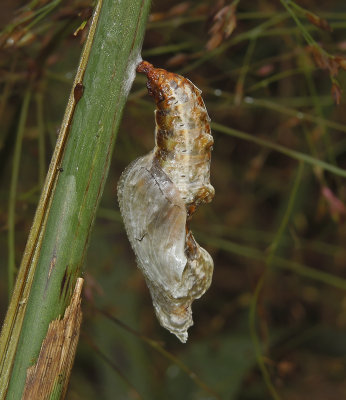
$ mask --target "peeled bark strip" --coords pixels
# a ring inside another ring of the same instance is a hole
[[[22,400],[32,400],[49,399],[51,395],[60,393],[60,398],[64,398],[67,388],[77,346],[78,342],[82,318],[81,305],[81,293],[84,279],[78,278],[70,304],[66,309],[63,319],[59,319],[52,321],[49,325],[47,334],[42,344],[37,363],[30,367],[27,371],[26,381]]]

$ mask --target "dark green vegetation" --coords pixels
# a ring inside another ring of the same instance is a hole
[[[134,256],[127,241],[116,203],[116,183],[126,164],[153,148],[154,105],[145,88],[145,77],[137,76],[125,109],[108,178],[85,261],[84,319],[81,338],[70,386],[69,399],[117,398],[174,399],[211,399],[264,400],[269,398],[301,400],[309,398],[322,399],[345,398],[346,270],[345,180],[346,174],[346,101],[341,92],[345,88],[346,24],[346,5],[341,1],[301,1],[299,7],[291,1],[239,1],[232,3],[208,1],[180,3],[170,1],[154,3],[141,56],[155,65],[183,74],[201,89],[211,118],[215,144],[212,156],[212,183],[217,193],[212,204],[199,208],[191,226],[198,240],[213,256],[215,264],[214,280],[210,289],[193,307],[195,326],[190,329],[188,343],[184,346],[157,324],[144,279],[135,266]],[[19,29],[2,44],[1,56],[0,137],[0,176],[1,266],[0,270],[1,316],[5,315],[8,296],[8,266],[19,265],[73,80],[85,32],[72,35],[88,16],[88,3],[55,1],[56,8],[33,24],[30,19],[27,32]],[[3,7],[2,27],[11,22],[12,14]]]

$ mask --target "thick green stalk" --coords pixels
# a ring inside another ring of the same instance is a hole
[[[140,59],[140,53],[150,4],[149,0],[120,1],[100,0],[96,6],[88,38],[85,45],[57,143],[30,234],[0,339],[0,399],[20,399],[24,386],[27,368],[35,363],[50,322],[62,315],[69,302],[77,278],[81,272],[91,230],[108,171],[117,131],[125,102],[135,74],[135,68]]]

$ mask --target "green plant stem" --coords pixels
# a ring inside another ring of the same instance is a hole
[[[305,71],[307,69],[304,65],[304,67],[295,68],[283,71],[276,74],[274,74],[269,77],[259,81],[248,88],[246,90],[247,94],[257,90],[262,88],[266,88],[270,83],[276,82],[282,79],[296,75],[298,75]],[[313,71],[315,71],[315,67],[308,67]]]
[[[127,331],[132,334],[138,337],[144,342],[159,353],[165,358],[175,364],[199,387],[207,393],[208,393],[218,400],[221,400],[220,396],[212,389],[193,371],[182,361],[164,348],[161,343],[146,336],[137,332],[118,319],[114,317],[110,314],[102,310],[95,309],[107,318],[114,323]]]
[[[17,132],[14,152],[9,195],[8,206],[8,288],[9,296],[11,296],[16,271],[15,260],[15,215],[16,203],[17,187],[19,175],[19,171],[23,139],[31,96],[32,90],[31,86],[29,85],[24,95],[23,101],[20,114]]]
[[[235,101],[236,106],[240,104],[243,98],[244,90],[244,85],[246,77],[247,74],[250,68],[250,62],[256,45],[257,37],[255,36],[250,39],[244,58],[243,66],[242,67],[236,84],[235,97],[234,101]]]
[[[326,151],[328,158],[329,163],[336,165],[337,163],[335,155],[333,151],[332,140],[331,142],[330,133],[326,126],[325,121],[323,109],[321,102],[320,96],[318,94],[315,83],[313,77],[311,69],[307,68],[307,63],[306,61],[307,55],[303,53],[302,58],[302,64],[304,69],[304,73],[306,80],[311,99],[312,97],[315,113],[315,115],[318,115],[322,120],[319,125],[322,132],[322,140],[324,145],[323,147]],[[310,138],[311,134],[305,127],[305,136],[308,137],[308,141],[309,145],[312,150],[312,154],[316,156],[317,152],[316,147],[314,141]],[[321,182],[323,182],[324,178],[323,176],[320,176]]]
[[[58,6],[61,0],[52,0],[47,4],[35,10],[35,6],[41,1],[34,1],[27,5],[27,9],[29,9],[33,12],[22,13],[21,18],[16,20],[15,22],[8,25],[0,32],[0,35],[4,33],[8,34],[15,30],[19,26],[22,24],[29,23],[25,27],[26,30],[29,30],[41,20],[49,13],[54,10],[54,8]]]
[[[239,33],[239,34],[234,36],[232,35],[230,39],[226,41],[218,47],[208,52],[204,55],[200,57],[196,61],[191,63],[180,70],[179,73],[184,74],[189,71],[193,70],[200,65],[201,65],[209,60],[217,59],[217,55],[224,53],[228,48],[241,42],[245,40],[249,40],[256,37],[257,39],[263,35],[269,27],[276,24],[289,17],[285,14],[275,14],[272,18],[266,21],[252,29],[246,32]]]
[[[307,32],[305,28],[302,24],[299,19],[293,11],[290,6],[291,5],[291,1],[284,0],[280,0],[281,3],[285,8],[297,25],[306,41],[309,45],[315,45],[316,42],[314,40],[311,35]]]
[[[307,121],[312,122],[316,124],[322,124],[330,128],[337,130],[341,132],[346,132],[346,125],[330,120],[326,119],[304,112],[281,105],[276,102],[270,100],[251,97],[245,97],[244,102],[247,105],[253,107],[261,107],[275,111],[287,115],[298,118],[303,121]],[[223,95],[229,97],[230,100],[234,98],[230,94],[223,92]]]
[[[28,24],[27,27],[28,30],[32,29],[33,25],[34,26],[48,14],[51,12],[60,4],[61,0],[52,0],[47,4],[43,6],[39,9],[37,10],[37,14],[33,21]]]
[[[310,34],[306,28],[301,22],[292,8],[296,8],[301,13],[304,9],[297,5],[291,0],[280,0],[281,3],[285,8],[295,22],[301,33],[308,45],[318,48],[319,52],[325,56],[330,58],[330,54],[327,53],[314,39]]]
[[[24,254],[13,294],[0,337],[0,399],[20,399],[23,391],[27,368],[35,362],[50,322],[62,316],[70,300],[77,278],[81,273],[92,226],[103,190],[124,105],[135,75],[135,69],[140,60],[140,53],[150,4],[149,0],[124,1],[99,0],[96,6],[64,117],[56,146]],[[61,385],[65,377],[57,377],[57,385]]]
[[[211,125],[214,130],[245,140],[249,141],[268,148],[272,149],[288,156],[294,159],[305,162],[311,165],[331,172],[342,177],[346,177],[346,170],[343,169],[330,164],[306,154],[290,149],[278,144],[269,141],[265,139],[262,139],[244,132],[231,128],[225,126],[214,122]]]
[[[109,365],[111,369],[115,371],[131,390],[133,393],[135,398],[140,400],[144,400],[143,396],[140,394],[138,390],[127,377],[122,371],[122,367],[117,365],[116,364],[112,358],[111,358],[103,352],[86,333],[83,334],[84,338],[87,343],[92,349],[105,363]]]
[[[263,273],[258,282],[251,300],[249,316],[250,331],[252,340],[254,346],[256,359],[258,366],[261,372],[266,386],[271,396],[275,400],[279,400],[281,399],[274,386],[272,383],[269,371],[264,361],[261,349],[261,344],[257,334],[255,323],[256,321],[256,307],[259,296],[264,284],[265,280],[265,273]]]
[[[270,247],[269,248],[269,253],[266,259],[266,267],[257,285],[251,301],[249,315],[249,321],[251,336],[254,344],[257,361],[267,387],[273,399],[278,400],[280,399],[280,397],[271,381],[269,372],[264,361],[261,349],[260,341],[257,333],[256,324],[256,311],[259,297],[267,277],[270,272],[274,260],[274,256],[277,250],[284,232],[286,230],[293,211],[295,201],[301,181],[303,172],[303,165],[302,161],[299,165],[298,170],[288,203],[287,208],[278,230]]]
[[[3,115],[3,111],[4,111],[10,95],[14,82],[14,81],[11,77],[10,79],[6,78],[4,86],[0,97],[0,119],[2,119]],[[17,57],[14,57],[13,61],[12,61],[10,69],[10,73],[12,74],[15,69],[17,62]],[[0,148],[2,143],[0,141]]]
[[[43,97],[42,93],[38,93],[36,97],[37,119],[38,136],[39,168],[39,184],[42,189],[46,172],[45,160],[46,156],[45,149],[45,134],[44,127],[43,104]]]
[[[170,53],[175,53],[180,52],[183,50],[194,49],[192,48],[196,47],[196,43],[192,42],[185,42],[183,43],[175,44],[163,46],[160,46],[156,47],[143,51],[143,57],[148,57],[152,56],[165,54]]]
[[[308,278],[321,283],[329,285],[342,290],[346,291],[346,279],[339,277],[323,271],[318,270],[294,261],[274,255],[272,262],[273,267],[293,272],[302,277]],[[266,256],[263,251],[252,247],[243,245],[220,238],[212,237],[209,235],[199,233],[195,236],[204,243],[214,247],[246,258],[264,262],[266,261]]]

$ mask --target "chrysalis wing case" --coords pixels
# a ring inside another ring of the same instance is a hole
[[[211,135],[208,115],[199,89],[187,79],[179,75],[154,67],[150,63],[142,61],[136,71],[146,73],[148,80],[147,85],[149,94],[154,97],[157,108],[155,112],[156,123],[155,140],[155,147],[149,154],[132,162],[123,173],[118,184],[118,199],[127,234],[137,258],[138,265],[145,277],[160,324],[178,337],[182,342],[186,342],[188,336],[187,329],[193,324],[191,306],[192,302],[203,295],[210,285],[213,271],[213,261],[209,253],[197,244],[189,228],[189,220],[199,204],[210,202],[214,195],[214,189],[210,184],[210,162],[213,139]]]

